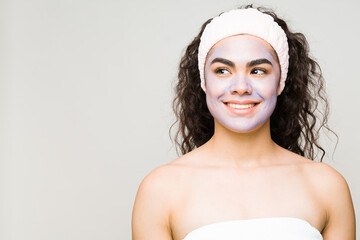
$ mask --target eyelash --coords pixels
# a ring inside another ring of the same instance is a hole
[[[260,68],[256,68],[252,70],[251,73],[255,72],[253,71],[259,71],[257,70],[264,72],[260,74],[255,74],[258,75],[263,75],[267,73],[267,70],[265,69]]]
[[[261,68],[253,68],[255,69],[251,70],[251,73],[253,73],[257,75],[263,75],[268,73],[269,72],[265,69]],[[226,71],[230,73],[231,72],[227,69],[222,67],[215,69],[215,73],[218,74],[225,74],[223,73],[222,72],[222,71]],[[258,74],[254,73],[254,71],[260,71],[264,73]]]
[[[228,69],[224,68],[217,68],[215,71],[216,74],[225,74],[220,71],[226,71],[230,73],[230,71]]]

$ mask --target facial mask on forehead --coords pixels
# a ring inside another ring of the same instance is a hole
[[[224,38],[240,34],[248,34],[261,38],[270,44],[273,48],[278,56],[281,72],[279,91],[278,96],[281,93],[285,86],[285,81],[287,76],[289,61],[287,37],[283,30],[274,20],[270,15],[262,13],[256,9],[249,8],[247,9],[237,9],[226,12],[214,18],[206,27],[201,37],[198,54],[198,65],[201,81],[201,86],[204,91],[206,91],[205,85],[204,70],[206,58],[208,53],[213,46],[216,43]]]

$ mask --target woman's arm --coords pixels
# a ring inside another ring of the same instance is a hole
[[[327,180],[327,195],[326,199],[327,219],[327,223],[325,228],[322,233],[324,240],[356,240],[356,224],[354,208],[349,188],[347,183],[344,177],[330,166],[327,166],[328,170],[326,171],[328,175],[324,178]]]
[[[133,208],[132,221],[132,240],[172,240],[171,229],[169,223],[169,198],[166,174],[162,167],[158,167],[148,174],[141,183],[138,190]]]

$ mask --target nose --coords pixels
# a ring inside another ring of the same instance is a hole
[[[239,75],[234,76],[231,83],[230,90],[231,94],[237,94],[241,95],[248,94],[248,95],[252,94],[252,87],[250,81],[246,76],[238,74]]]

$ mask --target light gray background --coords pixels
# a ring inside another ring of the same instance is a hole
[[[202,23],[209,18],[249,1],[200,0],[164,1],[66,0],[57,1],[41,0],[1,0],[0,5],[0,158],[0,239],[8,240],[105,239],[131,239],[131,214],[136,191],[141,181],[151,170],[176,158],[176,154],[168,137],[168,130],[173,120],[171,107],[173,82],[176,78],[178,62],[185,47],[197,34]],[[323,138],[331,157],[324,160],[340,172],[347,180],[351,190],[358,221],[360,214],[360,161],[358,156],[360,129],[359,91],[360,87],[359,60],[359,9],[360,5],[358,0],[328,1],[315,1],[311,0],[291,1],[264,0],[255,2],[272,8],[285,19],[293,30],[303,32],[308,38],[312,52],[323,68],[331,107],[330,124],[340,137],[334,160],[331,159],[332,141]]]

